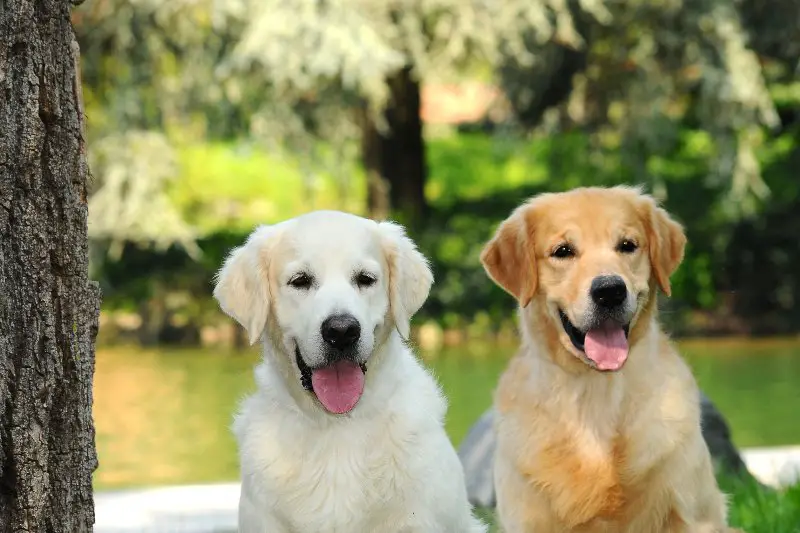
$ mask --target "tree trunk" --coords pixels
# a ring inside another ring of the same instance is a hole
[[[94,367],[94,340],[97,332],[100,296],[99,287],[88,280],[87,204],[87,171],[83,130],[83,112],[78,71],[79,53],[70,22],[69,0],[0,0],[0,532],[84,533],[93,530],[92,474],[97,464],[92,417],[92,382]]]
[[[414,225],[423,220],[428,210],[424,190],[427,174],[421,115],[420,83],[414,78],[410,68],[404,68],[387,80],[390,96],[383,114],[386,128],[381,128],[365,114],[362,133],[362,159],[368,178],[368,208],[372,217],[383,218],[391,212],[406,224]]]

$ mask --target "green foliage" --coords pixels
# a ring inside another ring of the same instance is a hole
[[[570,138],[567,132],[581,129],[582,160],[615,159],[627,178],[647,183],[658,193],[682,169],[675,167],[675,151],[683,149],[685,131],[703,132],[703,175],[699,178],[730,194],[725,206],[731,215],[756,214],[769,191],[755,154],[766,141],[760,126],[778,124],[774,105],[796,105],[799,95],[791,74],[798,58],[795,49],[765,35],[795,36],[797,29],[786,20],[766,18],[760,1],[684,2],[518,0],[496,3],[473,0],[378,1],[240,0],[224,2],[177,0],[166,3],[149,0],[96,0],[77,9],[74,19],[81,48],[91,150],[98,139],[130,130],[163,131],[173,151],[187,142],[253,136],[279,153],[287,149],[301,156],[304,190],[312,190],[318,174],[334,174],[339,192],[357,187],[350,178],[357,161],[355,140],[360,134],[359,111],[365,103],[379,108],[387,93],[387,80],[400,68],[411,65],[418,80],[455,79],[467,73],[496,71],[520,119],[531,106],[538,108],[528,124],[541,138],[559,134],[560,143]],[[511,161],[501,171],[506,187],[560,172],[560,158],[551,158],[547,174],[524,176],[525,162]],[[767,60],[758,63],[747,33],[757,36],[751,42]],[[575,175],[564,184],[584,182],[586,175]],[[434,183],[428,188],[435,197],[443,196]],[[501,157],[509,140],[499,142]],[[118,238],[130,238],[123,227]]]
[[[123,133],[106,136],[93,144],[89,157],[94,179],[92,194],[89,201],[92,222],[89,226],[89,237],[96,241],[110,244],[109,251],[113,258],[119,258],[123,246],[126,242],[151,243],[163,249],[175,243],[181,244],[191,254],[196,256],[197,250],[194,244],[194,231],[184,220],[183,216],[172,204],[166,193],[167,186],[178,177],[175,156],[170,146],[160,133],[130,130]]]
[[[73,20],[81,49],[83,82],[91,135],[97,137],[128,128],[165,130],[171,133],[176,129],[193,129],[195,134],[228,135],[240,131],[249,103],[258,104],[258,94],[245,92],[237,83],[227,83],[215,73],[216,66],[230,45],[231,36],[215,27],[210,0],[179,0],[167,2],[156,0],[98,0],[83,5],[74,12]],[[198,131],[197,115],[204,117]]]
[[[366,181],[357,156],[365,108],[379,109],[393,73],[407,65],[421,81],[453,80],[477,73],[507,90],[513,112],[493,136],[465,135],[427,139],[429,217],[415,236],[432,260],[438,280],[424,313],[446,325],[496,325],[508,320],[512,307],[509,297],[486,280],[476,256],[497,223],[526,196],[539,192],[592,184],[643,183],[687,226],[690,242],[686,259],[673,282],[672,311],[728,309],[782,329],[796,319],[800,292],[792,236],[798,232],[798,115],[800,92],[795,77],[799,57],[795,3],[779,0],[783,16],[776,16],[764,0],[687,2],[514,0],[509,2],[434,0],[392,2],[287,0],[214,2],[210,0],[95,0],[75,9],[74,21],[81,48],[91,167],[96,181],[90,211],[95,268],[109,280],[105,289],[146,283],[145,269],[112,276],[104,252],[180,245],[200,263],[185,272],[187,280],[163,282],[162,288],[180,282],[204,292],[210,275],[199,252],[219,235],[246,233],[256,223],[279,220],[312,208],[337,208],[365,214]],[[158,263],[163,253],[155,250],[147,261]]]
[[[637,180],[659,187],[667,179],[650,159],[670,157],[688,121],[711,134],[706,177],[728,187],[732,208],[745,213],[756,212],[753,203],[767,194],[755,152],[763,140],[761,126],[774,127],[780,123],[766,84],[765,71],[750,46],[739,3],[732,0],[695,2],[591,1],[568,3],[547,0],[492,3],[475,0],[437,0],[417,2],[278,0],[265,1],[241,0],[225,4],[219,13],[241,29],[240,37],[222,65],[226,73],[245,72],[273,91],[280,102],[307,117],[305,125],[324,138],[344,139],[342,128],[347,123],[349,134],[358,135],[350,113],[362,99],[379,108],[389,93],[387,82],[400,68],[412,67],[418,80],[449,79],[488,65],[497,69],[518,116],[533,106],[539,109],[530,125],[548,134],[580,126],[592,134],[588,149],[599,155],[616,148]],[[581,59],[564,74],[563,64],[571,55]],[[543,117],[544,110],[557,107],[557,122]],[[328,120],[313,118],[317,109],[326,109]]]
[[[251,231],[255,224],[276,222],[310,209],[340,209],[362,213],[364,204],[363,176],[358,172],[343,186],[335,172],[323,170],[308,174],[297,156],[269,154],[255,146],[216,143],[183,145],[178,150],[179,178],[170,189],[170,196],[186,220],[205,235],[223,231]]]
[[[762,141],[762,127],[775,128],[780,122],[766,85],[768,73],[762,68],[758,55],[762,51],[751,49],[749,36],[741,12],[741,3],[731,1],[649,2],[633,0],[624,2],[603,2],[608,11],[604,18],[582,16],[576,4],[569,4],[585,46],[576,49],[556,40],[540,42],[527,40],[532,59],[525,65],[512,56],[507,58],[498,73],[517,115],[527,127],[559,132],[578,127],[592,133],[592,150],[619,149],[635,179],[659,188],[666,178],[651,158],[670,158],[686,126],[707,131],[713,152],[708,155],[707,178],[727,187],[731,207],[745,213],[753,211],[752,202],[767,193],[755,153]],[[555,106],[550,114],[544,112]]]
[[[364,103],[379,109],[389,94],[388,80],[401,68],[411,67],[417,80],[453,79],[470,72],[495,68],[517,115],[529,128],[544,134],[563,133],[578,127],[591,134],[586,149],[596,157],[606,157],[609,150],[618,150],[621,162],[633,179],[660,189],[669,177],[662,160],[671,158],[687,126],[707,133],[706,178],[728,192],[728,209],[734,214],[753,214],[768,193],[755,152],[763,142],[762,127],[774,128],[780,123],[765,80],[785,79],[785,72],[767,73],[749,43],[748,27],[743,23],[741,3],[732,0],[692,2],[592,1],[566,3],[551,0],[494,2],[451,0],[384,2],[375,1],[241,0],[225,4],[220,12],[241,29],[240,37],[222,65],[226,73],[244,73],[272,91],[282,110],[289,109],[303,117],[299,128],[291,128],[292,139],[309,132],[321,138],[345,141],[360,135],[352,112]],[[275,117],[274,106],[268,101],[260,113]],[[287,128],[266,129],[274,137]],[[292,120],[272,120],[272,124],[291,124]],[[779,93],[784,97],[793,90],[788,87]]]
[[[616,151],[597,159],[586,148],[590,138],[577,132],[525,142],[473,133],[428,139],[430,175],[427,188],[433,211],[423,229],[413,236],[432,261],[436,282],[419,318],[435,320],[445,327],[465,327],[479,322],[495,329],[513,320],[514,301],[487,279],[478,260],[480,250],[502,218],[532,194],[583,185],[630,183],[633,179]],[[685,310],[715,310],[736,291],[735,312],[763,331],[790,331],[797,316],[795,301],[800,301],[800,284],[797,280],[794,237],[800,229],[800,212],[797,208],[798,184],[793,172],[794,134],[790,131],[764,145],[762,160],[769,186],[782,194],[766,207],[763,216],[739,220],[726,211],[726,192],[704,180],[709,145],[703,132],[686,131],[673,158],[663,160],[665,206],[686,226],[689,240],[685,261],[672,280],[673,294],[665,318],[680,332]],[[356,174],[344,188],[333,173],[320,173],[308,182],[296,158],[271,155],[253,146],[217,143],[181,145],[177,154],[178,177],[168,188],[170,200],[180,211],[180,216],[196,228],[203,256],[199,265],[187,259],[167,259],[177,253],[129,256],[127,251],[122,265],[107,265],[105,290],[109,307],[154,296],[137,288],[165,275],[163,286],[208,296],[211,279],[229,247],[242,240],[256,224],[275,222],[312,209],[335,208],[364,213],[363,176]],[[202,317],[214,318],[204,310]],[[770,276],[759,274],[766,269]]]
[[[528,58],[523,36],[532,32],[540,40],[555,38],[578,45],[580,39],[573,26],[571,14],[564,3],[555,0],[511,1],[496,3],[473,0],[404,0],[399,2],[331,0],[323,3],[312,0],[240,0],[223,4],[219,12],[244,28],[229,61],[236,66],[257,66],[269,73],[270,83],[280,87],[290,87],[305,91],[315,90],[320,84],[338,80],[342,85],[372,100],[380,101],[386,94],[385,80],[393,73],[408,65],[413,66],[421,77],[454,75],[478,58],[489,62],[499,59],[501,50]],[[591,0],[580,3],[585,10],[604,19],[608,13],[601,0]]]

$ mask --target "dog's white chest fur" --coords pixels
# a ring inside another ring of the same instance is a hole
[[[244,431],[241,444],[247,455],[242,460],[250,463],[251,480],[258,493],[264,490],[266,511],[271,507],[276,515],[297,531],[368,531],[375,521],[385,517],[388,508],[408,508],[407,490],[411,484],[401,464],[413,471],[409,449],[414,450],[419,444],[419,437],[407,428],[394,426],[384,419],[378,424],[365,423],[359,420],[344,420],[313,431],[300,426],[304,421],[275,418],[267,423],[263,420],[253,419]],[[255,398],[248,407],[256,407],[260,402]]]
[[[234,425],[240,449],[243,484],[240,507],[240,522],[259,525],[257,529],[240,528],[241,533],[293,533],[297,532],[354,533],[386,533],[442,531],[461,521],[452,533],[479,532],[483,530],[464,504],[465,492],[460,462],[442,429],[442,421],[446,406],[436,383],[409,354],[404,353],[379,370],[385,375],[390,372],[393,376],[391,382],[382,378],[380,388],[368,388],[357,409],[347,417],[309,416],[292,403],[267,362],[258,371],[259,391],[245,401]]]

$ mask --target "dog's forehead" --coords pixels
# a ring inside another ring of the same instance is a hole
[[[292,260],[319,263],[333,267],[342,262],[361,262],[379,257],[381,252],[376,223],[372,221],[353,215],[335,212],[317,212],[297,218],[287,233],[286,240]]]
[[[535,232],[546,239],[555,238],[574,238],[591,239],[595,238],[602,239],[622,233],[639,232],[642,224],[640,215],[632,198],[623,194],[614,194],[609,191],[591,192],[578,194],[568,193],[552,195],[533,205],[529,212]]]

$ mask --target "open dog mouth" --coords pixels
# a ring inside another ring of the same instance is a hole
[[[586,358],[586,362],[591,366],[599,370],[619,370],[627,359],[629,349],[628,342],[629,324],[622,325],[612,320],[606,320],[601,324],[584,332],[573,325],[565,313],[559,309],[559,316],[563,327],[574,347]]]
[[[325,366],[313,369],[304,362],[298,344],[295,348],[296,363],[300,371],[302,387],[314,395],[326,410],[334,414],[343,414],[352,410],[356,405],[363,394],[366,369],[366,364],[359,364],[349,360],[342,359]]]

